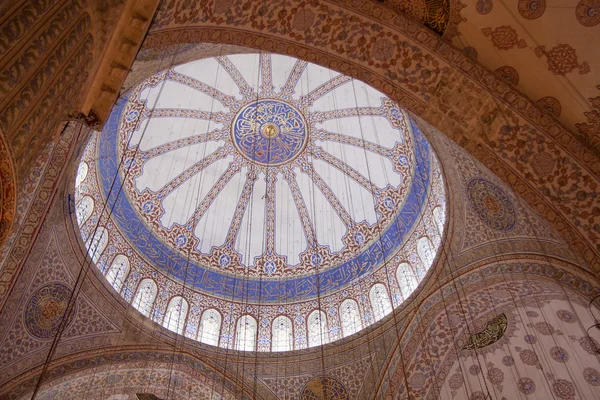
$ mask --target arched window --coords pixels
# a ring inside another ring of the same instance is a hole
[[[307,321],[308,327],[308,343],[309,347],[312,347],[322,345],[328,343],[329,339],[329,335],[328,334],[326,316],[324,312],[319,310],[314,310],[309,316]]]
[[[429,269],[433,263],[435,257],[434,248],[431,241],[428,237],[421,237],[417,243],[417,251],[420,258],[422,262],[426,269]]]
[[[392,311],[392,307],[389,296],[386,289],[384,285],[380,283],[373,285],[370,291],[369,295],[374,314],[375,322],[381,319]]]
[[[293,349],[293,341],[292,322],[288,317],[284,316],[279,316],[273,321],[272,330],[272,351],[288,351]]]
[[[132,305],[143,314],[149,317],[157,292],[157,286],[155,282],[151,279],[143,279],[140,283],[133,301]]]
[[[76,210],[76,217],[78,225],[81,226],[88,220],[92,213],[94,208],[94,201],[90,196],[86,196],[81,199],[77,205]]]
[[[88,167],[87,163],[83,162],[81,162],[78,167],[78,169],[76,175],[75,184],[75,188],[78,188],[83,181],[84,181],[87,176],[88,172]]]
[[[249,351],[254,351],[256,342],[257,325],[256,321],[252,316],[246,315],[239,318],[237,324],[236,330],[235,347],[236,350]]]
[[[436,206],[433,210],[433,216],[438,229],[439,235],[441,236],[443,232],[445,219],[444,210],[442,206]]]
[[[113,287],[117,292],[120,292],[124,281],[128,274],[130,269],[130,265],[129,261],[127,257],[123,255],[117,255],[114,260],[106,275],[107,280]]]
[[[188,311],[188,303],[183,297],[179,296],[175,296],[170,301],[165,314],[163,321],[163,326],[170,330],[181,334],[183,330]]]
[[[403,297],[405,299],[417,288],[418,281],[415,274],[410,264],[406,263],[399,263],[396,273],[397,280]]]
[[[344,337],[351,335],[357,332],[362,328],[361,317],[359,312],[358,305],[355,300],[351,299],[347,299],[340,305],[340,314],[342,329]]]
[[[90,238],[86,244],[86,246],[89,255],[94,263],[98,262],[102,254],[108,243],[108,232],[105,228],[100,226],[97,229],[93,237]]]
[[[198,335],[198,340],[204,343],[216,346],[218,345],[219,338],[221,326],[221,316],[219,312],[213,309],[207,309],[203,314],[201,319],[199,332]]]

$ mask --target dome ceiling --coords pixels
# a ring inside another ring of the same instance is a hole
[[[426,140],[409,116],[387,97],[367,85],[322,67],[289,57],[269,54],[243,54],[204,59],[168,69],[146,80],[117,105],[103,133],[89,145],[80,170],[93,169],[98,180],[92,183],[80,174],[77,181],[84,189],[78,195],[78,214],[84,240],[94,253],[105,246],[126,258],[135,253],[142,262],[128,296],[133,297],[142,274],[156,281],[160,277],[221,301],[255,304],[308,303],[339,292],[343,298],[364,278],[373,282],[379,270],[386,288],[392,281],[396,289],[385,288],[389,303],[399,304],[409,294],[395,278],[398,264],[412,262],[410,292],[432,263],[444,224],[444,197],[439,167]],[[104,223],[92,199],[109,199],[110,223]],[[106,271],[116,258],[97,255],[89,253]],[[117,247],[128,247],[120,251],[111,246],[118,231]],[[101,194],[85,196],[94,186]],[[92,230],[91,224],[100,221],[100,229]]]

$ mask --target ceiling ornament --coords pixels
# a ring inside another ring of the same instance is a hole
[[[78,205],[91,198],[100,199],[79,220],[81,236],[91,249],[98,247],[94,261],[122,296],[144,314],[172,330],[213,345],[233,348],[236,333],[226,331],[244,316],[243,325],[258,332],[258,351],[274,351],[311,346],[345,337],[383,318],[413,292],[435,259],[444,225],[444,193],[441,173],[433,152],[417,125],[396,103],[367,85],[323,67],[285,56],[266,54],[240,54],[199,60],[160,72],[133,89],[128,98],[118,102],[102,134],[91,139],[81,163],[91,171],[80,182],[76,199]],[[107,230],[109,237],[91,241],[103,201],[107,198],[114,228]],[[210,307],[210,324],[221,327],[221,334],[202,335],[198,324]],[[179,324],[169,322],[173,311],[195,314],[190,322]],[[310,338],[310,329],[327,324],[327,338]],[[195,296],[169,303],[173,296],[180,296],[183,287]],[[121,196],[112,191],[114,177],[123,188]],[[356,318],[360,320],[348,325],[342,318]],[[285,332],[293,332],[294,338],[288,344]],[[328,304],[320,313],[315,314],[319,304]]]
[[[493,46],[499,50],[508,50],[512,49],[516,47],[520,49],[526,48],[527,46],[526,42],[521,38],[520,39],[515,29],[508,25],[504,25],[493,29],[489,27],[481,29],[484,36],[490,38]]]
[[[508,66],[504,66],[497,69],[496,69],[495,73],[502,79],[507,83],[513,86],[517,86],[519,82],[519,76],[517,72],[513,67]]]
[[[467,185],[467,196],[471,205],[479,217],[485,224],[494,229],[502,231],[507,231],[512,230],[516,222],[516,212],[514,206],[509,198],[502,189],[489,181],[482,178],[472,178]]]
[[[518,10],[521,16],[526,19],[531,20],[536,19],[542,16],[546,8],[546,4],[545,0],[519,0],[518,6]]]
[[[590,72],[590,68],[587,62],[579,63],[575,49],[567,44],[560,44],[547,51],[546,50],[545,46],[539,46],[535,48],[535,53],[539,59],[540,58],[545,55],[547,60],[548,69],[556,75],[565,75],[577,69],[580,75],[586,74]]]
[[[582,0],[577,4],[576,11],[576,17],[579,22],[584,26],[588,27],[592,27],[600,23],[600,0]]]
[[[309,381],[303,390],[301,396],[301,400],[348,400],[349,396],[344,386],[336,379],[329,377],[319,377]]]
[[[27,303],[25,311],[25,325],[28,331],[36,338],[46,340],[53,339],[57,333],[67,307],[71,295],[72,289],[64,284],[60,283],[49,283],[38,289],[32,294]],[[72,310],[71,315],[76,313]],[[69,323],[73,320],[70,318]]]
[[[536,103],[536,105],[549,114],[557,118],[561,115],[561,107],[560,103],[557,99],[553,97],[548,96],[539,99]]]
[[[477,12],[481,15],[486,15],[490,13],[492,11],[493,7],[493,1],[491,0],[478,0],[475,7]]]
[[[600,96],[595,97],[587,99],[591,102],[592,111],[584,112],[584,115],[587,119],[587,123],[580,123],[576,124],[579,133],[583,135],[592,145],[596,145],[600,143]],[[600,90],[600,86],[596,87]]]

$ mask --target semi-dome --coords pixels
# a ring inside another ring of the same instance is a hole
[[[143,314],[172,330],[205,343],[242,350],[277,351],[300,349],[325,343],[353,334],[382,318],[411,294],[432,264],[441,241],[445,216],[443,181],[432,149],[412,118],[394,102],[370,86],[323,67],[285,56],[270,54],[243,54],[204,59],[168,69],[145,80],[116,105],[104,130],[91,138],[82,158],[76,180],[77,222],[91,259],[120,294]]]

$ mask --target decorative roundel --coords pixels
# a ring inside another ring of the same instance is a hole
[[[308,382],[303,391],[301,397],[302,400],[342,400],[349,399],[349,396],[344,386],[336,379],[328,377],[318,377]]]
[[[578,4],[576,8],[576,18],[583,26],[588,27],[592,27],[600,23],[600,0],[581,0]]]
[[[545,112],[558,118],[561,113],[561,104],[556,98],[547,96],[549,97],[544,97],[539,99],[536,103],[536,105],[544,110]]]
[[[513,86],[517,86],[519,82],[519,76],[517,71],[513,68],[509,66],[504,66],[499,68],[494,72],[507,83]]]
[[[491,12],[493,8],[493,1],[491,0],[478,0],[476,4],[476,10],[479,14],[484,15],[485,15]]]
[[[235,116],[231,131],[233,141],[237,150],[247,159],[263,165],[276,166],[284,164],[296,158],[305,147],[308,141],[307,125],[303,116],[295,107],[280,100],[266,99],[268,100],[259,100],[246,105]]]
[[[545,0],[520,0],[518,4],[518,8],[520,15],[524,18],[531,20],[539,18],[544,13],[546,8],[546,4]]]
[[[499,187],[484,179],[480,178],[475,178],[470,180],[467,186],[467,196],[472,206],[479,217],[485,224],[494,229],[504,231],[508,231],[514,228],[516,220],[516,214],[514,206],[508,197]]]
[[[50,339],[54,337],[59,327],[65,311],[66,311],[71,293],[71,288],[61,283],[50,283],[36,290],[30,298],[27,304],[25,314],[25,324],[28,331],[34,336],[40,339]]]

